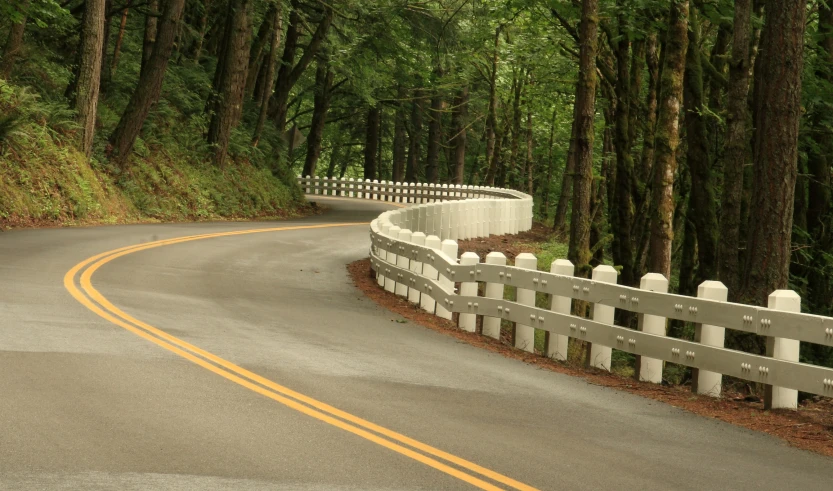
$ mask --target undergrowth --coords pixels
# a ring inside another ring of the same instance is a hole
[[[304,199],[293,177],[281,174],[270,161],[282,146],[281,140],[269,124],[257,149],[250,144],[252,119],[247,116],[232,136],[229,164],[221,169],[208,163],[211,150],[203,138],[209,119],[204,110],[204,102],[211,88],[212,60],[203,66],[187,62],[172,62],[166,75],[162,96],[149,115],[127,166],[123,169],[110,165],[106,157],[107,138],[115,127],[131,95],[140,67],[141,37],[127,35],[125,39],[121,58],[109,82],[103,86],[98,109],[98,121],[93,153],[90,159],[76,149],[77,127],[74,113],[63,93],[72,76],[61,54],[47,46],[29,46],[21,58],[10,81],[0,79],[0,228],[14,227],[146,221],[168,221],[291,216],[299,211]]]

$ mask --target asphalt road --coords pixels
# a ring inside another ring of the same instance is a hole
[[[119,226],[6,232],[0,235],[0,489],[350,489],[465,489],[474,487],[561,489],[832,489],[833,460],[790,448],[773,438],[687,413],[673,407],[525,365],[402,320],[366,299],[351,284],[344,265],[368,254],[367,225],[314,228],[296,228],[369,221],[386,207],[379,203],[327,201],[332,210],[318,217],[287,222]],[[69,280],[71,296],[63,282],[68,271],[89,257],[118,248],[185,236],[262,229],[284,228],[270,232],[227,235],[154,247],[82,267]]]

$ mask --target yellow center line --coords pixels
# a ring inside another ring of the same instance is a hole
[[[81,262],[68,271],[64,278],[64,286],[76,300],[101,317],[186,359],[240,385],[303,413],[395,451],[482,489],[499,489],[491,484],[424,455],[373,434],[365,430],[369,430],[516,489],[530,491],[534,488],[508,477],[368,421],[280,385],[130,316],[111,303],[97,290],[92,286],[91,277],[102,265],[125,255],[153,248],[209,238],[269,232],[363,225],[368,223],[345,223],[256,229],[189,236],[152,242],[140,245],[124,247],[96,255]],[[75,276],[83,269],[79,282],[83,292],[74,283]],[[347,421],[365,429],[358,428],[341,420]]]

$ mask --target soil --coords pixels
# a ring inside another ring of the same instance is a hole
[[[503,339],[499,341],[460,330],[454,322],[439,318],[412,305],[407,300],[386,291],[378,286],[368,258],[348,264],[348,270],[356,287],[381,306],[419,325],[445,334],[472,345],[552,371],[583,378],[590,384],[612,388],[666,403],[693,413],[778,437],[795,447],[833,457],[833,399],[816,397],[802,401],[797,411],[785,410],[763,410],[763,404],[758,398],[724,388],[723,397],[716,398],[693,394],[688,386],[660,385],[637,381],[631,378],[569,362],[561,362],[515,349]],[[481,253],[499,250],[511,258],[519,252],[534,252],[530,246],[547,238],[550,231],[540,226],[547,235],[542,236],[535,229],[510,238],[496,237],[466,241],[465,250]]]

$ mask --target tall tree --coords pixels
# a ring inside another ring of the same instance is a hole
[[[689,0],[671,0],[659,101],[659,110],[655,141],[655,162],[653,168],[653,217],[651,225],[650,252],[648,267],[650,271],[662,274],[670,279],[671,265],[671,250],[674,232],[673,227],[674,201],[673,186],[676,169],[676,153],[679,142],[679,118],[682,100],[683,80],[686,52],[688,45],[688,26]]]
[[[750,64],[749,47],[750,49],[752,0],[735,0],[734,22],[731,59],[729,66],[729,84],[727,92],[727,122],[725,152],[723,163],[723,184],[721,203],[718,262],[718,277],[728,288],[730,296],[734,298],[738,294],[739,278],[739,254],[741,211],[741,203],[743,192],[743,168],[747,158],[747,150],[748,142],[746,132],[747,110],[747,99],[749,86]]]
[[[497,111],[498,100],[497,89],[497,75],[499,59],[499,54],[501,27],[495,29],[494,42],[494,48],[491,60],[491,69],[489,73],[489,91],[488,114],[486,122],[486,163],[488,168],[484,184],[487,186],[493,186],[495,182],[495,178],[497,174],[497,163],[500,159],[495,156],[495,151],[496,141],[499,140],[498,132]]]
[[[303,172],[304,176],[310,175],[314,176],[316,172],[316,165],[320,155],[324,129],[330,102],[330,92],[333,82],[334,74],[330,68],[329,59],[325,50],[317,62],[313,114],[307,142],[307,152]]]
[[[576,100],[577,133],[575,159],[576,175],[574,180],[573,203],[568,257],[577,267],[580,276],[588,276],[591,255],[590,248],[590,236],[592,220],[591,211],[591,198],[593,177],[592,170],[593,157],[596,75],[595,67],[597,48],[598,26],[598,0],[583,0],[580,29],[579,76],[576,89]]]
[[[105,11],[105,0],[86,0],[82,22],[82,28],[78,74],[73,105],[77,112],[77,119],[81,129],[80,142],[81,149],[87,156],[91,154],[96,122],[102,58],[102,50],[104,39]]]
[[[241,117],[248,65],[252,0],[232,0],[229,14],[226,18],[227,25],[221,58],[218,62],[214,80],[214,93],[209,102],[210,120],[207,135],[207,142],[213,146],[213,163],[218,166],[223,166],[226,160],[231,133],[238,123]]]
[[[150,59],[156,40],[158,27],[159,7],[159,0],[148,0],[147,13],[146,12],[144,31],[142,52],[141,65],[141,70],[144,71],[147,64]]]
[[[634,220],[634,201],[632,193],[634,187],[634,161],[631,151],[632,137],[630,112],[632,103],[630,66],[631,62],[629,34],[629,26],[623,0],[617,0],[619,11],[618,19],[619,31],[615,45],[615,56],[617,71],[617,77],[614,89],[616,102],[614,117],[614,144],[616,155],[616,161],[614,198],[616,206],[612,207],[611,226],[615,231],[613,243],[613,254],[615,263],[621,266],[621,276],[620,283],[632,286],[635,282],[633,244],[631,233]],[[638,92],[639,87],[633,89]]]
[[[397,99],[394,123],[393,153],[392,172],[392,180],[395,182],[402,182],[405,176],[405,171],[407,155],[407,145],[405,100],[407,96],[407,91],[404,86],[399,85],[397,92]]]
[[[696,232],[697,254],[697,273],[694,279],[696,284],[715,278],[717,266],[718,232],[717,214],[708,138],[705,117],[709,110],[705,105],[703,75],[700,45],[700,26],[696,9],[692,9],[690,13],[689,43],[686,61],[684,87],[684,101],[687,148],[686,162],[691,176],[690,201],[688,219],[693,225]]]
[[[467,131],[467,117],[469,94],[469,85],[464,85],[458,92],[454,100],[454,107],[452,116],[452,124],[454,135],[451,140],[454,147],[454,172],[450,182],[453,184],[464,184]]]
[[[167,0],[158,28],[156,40],[150,57],[145,68],[140,74],[138,83],[115,129],[109,138],[111,159],[120,166],[124,165],[140,132],[150,110],[158,100],[180,22],[185,0]]]
[[[422,103],[422,91],[416,88],[413,93],[412,109],[409,127],[409,141],[405,177],[406,182],[417,182],[421,173],[421,149],[423,118]]]
[[[301,26],[303,22],[300,10],[300,4],[299,0],[293,0],[288,29],[286,35],[285,46],[277,78],[275,90],[270,103],[270,116],[274,118],[277,129],[281,132],[285,130],[287,115],[287,106],[291,90],[309,65],[313,60],[326,37],[333,19],[333,10],[329,5],[325,5],[316,29],[299,60],[295,62]]]
[[[765,21],[761,35],[760,48],[761,53],[755,66],[754,97],[755,104],[754,177],[745,267],[741,286],[742,298],[759,305],[765,305],[767,297],[773,290],[788,287],[795,186],[797,174],[799,121],[801,113],[801,96],[805,22],[807,6],[804,0],[767,0],[765,4]]]
[[[368,179],[373,180],[377,178],[378,168],[378,156],[379,134],[381,111],[380,107],[372,107],[368,109],[366,120],[366,133],[364,159],[364,179]]]
[[[252,145],[257,147],[267,118],[269,101],[272,94],[272,90],[277,64],[277,56],[281,40],[282,26],[282,8],[276,8],[273,13],[273,27],[270,46],[270,51],[267,60],[263,82],[259,86],[260,91],[256,93],[259,109],[257,121],[253,136]]]
[[[441,130],[442,118],[445,106],[442,94],[439,89],[435,89],[431,98],[431,102],[429,115],[428,136],[426,167],[426,181],[430,183],[437,183],[439,176],[439,161],[441,145]],[[435,79],[435,83],[440,81],[442,74],[442,69],[438,67],[434,70]]]

